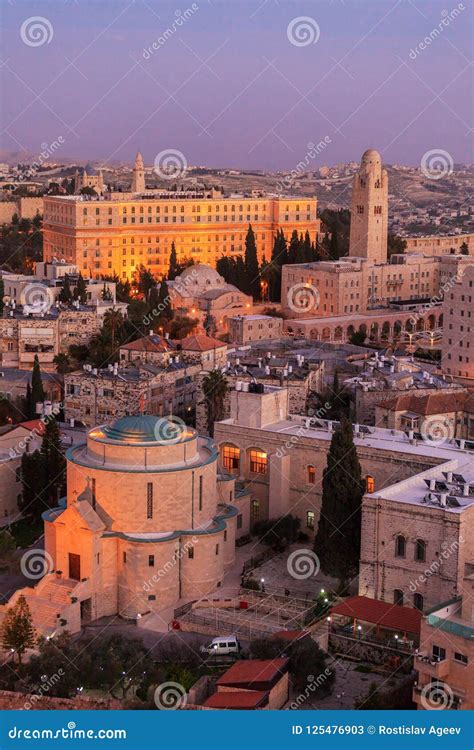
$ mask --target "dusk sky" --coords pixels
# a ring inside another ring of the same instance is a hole
[[[416,165],[430,148],[447,150],[457,162],[472,162],[472,68],[468,67],[472,51],[472,3],[427,1],[366,1],[205,0],[176,2],[104,0],[2,0],[1,150],[40,152],[42,147],[61,136],[65,141],[56,157],[102,160],[132,160],[139,147],[148,165],[162,149],[178,149],[190,164],[272,170],[293,168],[307,153],[309,143],[327,139],[328,146],[312,161],[311,167],[357,159],[368,146],[381,150],[384,162]],[[27,20],[40,15],[47,41],[28,40]],[[302,17],[312,39],[292,37],[291,22]],[[424,51],[418,47],[435,29],[439,30]],[[181,26],[173,22],[187,11]]]

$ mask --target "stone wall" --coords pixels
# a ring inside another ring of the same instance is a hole
[[[10,691],[0,690],[0,710],[29,710],[29,708],[36,710],[119,710],[124,708],[118,700],[110,698],[91,698],[84,696],[77,696],[71,699],[67,698],[60,698],[44,695],[34,695]]]

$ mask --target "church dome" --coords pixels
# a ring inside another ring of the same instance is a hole
[[[123,416],[102,428],[104,437],[116,441],[130,443],[174,443],[183,442],[193,436],[193,430],[180,421],[151,415]]]
[[[361,166],[365,166],[374,165],[381,166],[381,157],[379,152],[373,149],[368,149],[363,153],[361,161]]]

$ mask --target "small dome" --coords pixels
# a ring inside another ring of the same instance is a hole
[[[373,149],[368,149],[363,153],[361,161],[361,166],[374,165],[381,166],[381,157],[379,152]]]
[[[135,416],[127,416],[119,418],[103,428],[103,433],[105,437],[112,440],[130,443],[162,443],[171,442],[173,443],[182,442],[192,436],[193,430],[189,428],[180,420],[176,420],[148,415],[139,415]]]

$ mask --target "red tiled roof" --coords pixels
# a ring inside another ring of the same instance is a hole
[[[206,351],[221,347],[225,347],[226,346],[225,342],[210,337],[205,334],[193,334],[195,335],[190,335],[181,340],[177,340],[173,343],[180,345],[182,350],[195,351]]]
[[[309,635],[309,631],[305,630],[282,630],[272,634],[271,638],[285,640],[292,642],[300,639]]]
[[[34,430],[40,434],[43,434],[45,428],[44,423],[41,419],[35,419],[22,422],[14,426],[13,429],[15,429],[19,427],[23,427],[27,430],[32,431]]]
[[[289,659],[285,658],[278,658],[271,660],[244,660],[236,662],[218,679],[217,685],[229,686],[234,685],[250,685],[253,683],[259,684],[273,681],[286,671]]]
[[[120,348],[132,351],[155,352],[166,352],[172,350],[174,351],[174,346],[166,339],[157,335],[150,335],[120,346]]]
[[[344,615],[361,621],[379,625],[391,629],[419,635],[422,616],[422,613],[416,609],[388,603],[383,601],[362,596],[353,596],[342,602],[331,609],[331,614]]]
[[[450,413],[456,411],[463,410],[468,402],[469,398],[467,393],[459,392],[454,393],[444,392],[435,393],[422,395],[413,393],[407,393],[388,399],[377,404],[378,407],[394,411],[408,411],[425,416],[444,413]]]
[[[259,708],[265,705],[268,701],[268,693],[264,691],[248,690],[250,691],[231,691],[217,692],[208,698],[203,705],[206,707],[218,709],[226,709],[249,710]]]

